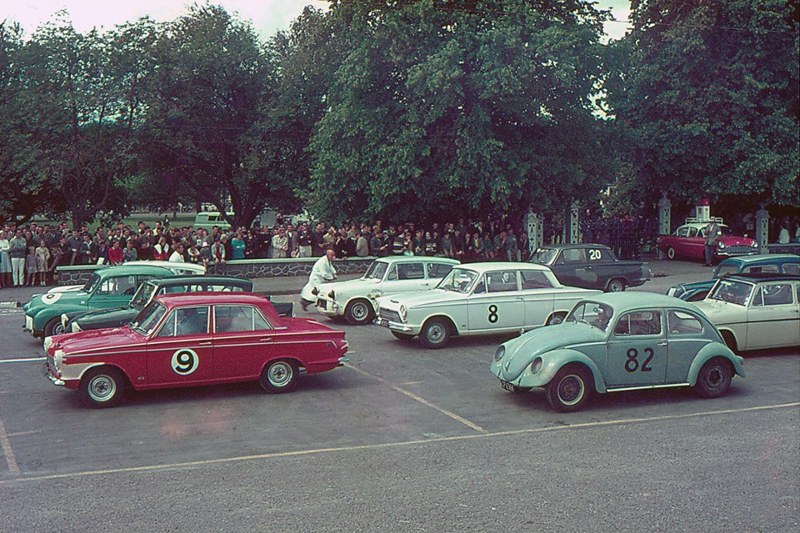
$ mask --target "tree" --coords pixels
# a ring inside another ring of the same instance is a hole
[[[800,164],[798,57],[800,50],[797,0],[754,0],[683,2],[672,0],[639,0],[632,3],[633,32],[616,45],[608,87],[610,105],[626,133],[629,155],[641,187],[655,196],[662,190],[672,197],[697,200],[706,195],[716,200],[735,198],[798,206],[800,190],[797,177]]]
[[[328,109],[318,125],[309,147],[313,156],[311,197],[317,212],[335,220],[363,214],[401,219],[412,218],[419,220],[461,213],[522,215],[532,204],[539,210],[558,207],[570,199],[594,196],[608,174],[600,134],[605,124],[596,116],[591,96],[597,90],[602,62],[601,25],[605,15],[584,2],[549,3],[520,0],[508,2],[485,1],[446,2],[428,1],[374,2],[359,10],[359,3],[335,2],[329,16],[346,20],[354,38],[328,92]]]
[[[226,218],[234,227],[248,226],[268,203],[272,203],[292,194],[280,174],[271,174],[264,131],[263,113],[274,90],[274,77],[251,27],[228,14],[223,8],[216,6],[193,6],[186,15],[167,25],[156,44],[157,72],[154,76],[143,135],[146,171],[154,187],[189,194],[198,202],[211,202],[224,214],[230,202],[235,216]]]

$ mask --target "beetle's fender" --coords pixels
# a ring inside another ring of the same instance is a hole
[[[531,362],[540,356],[543,362],[542,369],[535,374],[531,373],[530,366],[527,366],[519,378],[513,383],[523,387],[543,387],[549,383],[555,376],[561,368],[567,365],[576,363],[581,364],[588,368],[592,374],[594,382],[595,390],[600,393],[606,393],[606,388],[602,373],[599,368],[593,360],[582,353],[571,349],[564,348],[554,350],[540,355],[533,358]]]
[[[695,357],[690,367],[687,378],[687,382],[693,386],[696,384],[698,374],[703,365],[711,359],[717,357],[721,357],[727,359],[731,364],[736,374],[742,377],[747,377],[743,368],[743,358],[734,354],[725,344],[717,342],[713,342],[704,346]]]

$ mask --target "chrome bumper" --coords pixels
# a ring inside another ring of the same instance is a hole
[[[418,334],[419,330],[412,327],[408,325],[396,322],[392,322],[388,320],[380,318],[378,318],[373,322],[380,326],[386,327],[390,330],[409,334]]]

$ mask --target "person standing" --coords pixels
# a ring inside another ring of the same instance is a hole
[[[51,254],[49,249],[45,244],[44,240],[39,240],[39,246],[35,249],[36,259],[36,270],[38,274],[39,282],[39,286],[45,286],[47,282],[47,276]]]
[[[185,262],[184,253],[184,245],[181,241],[174,244],[173,251],[169,258],[169,262]]]
[[[11,284],[11,279],[12,267],[9,253],[10,247],[9,233],[4,230],[0,232],[0,288],[8,286]]]
[[[298,253],[298,257],[303,258],[311,257],[312,249],[312,235],[308,223],[304,222],[300,227],[297,232]]]
[[[246,246],[241,231],[234,235],[231,241],[232,251],[232,260],[241,260],[245,258],[245,250]]]
[[[704,266],[712,266],[713,264],[714,257],[718,242],[720,227],[713,219],[705,228],[705,244],[704,249],[705,261]]]
[[[286,258],[289,245],[289,240],[286,235],[284,228],[280,228],[277,234],[273,236],[272,240],[273,258]]]
[[[16,287],[24,285],[24,277],[25,261],[27,246],[27,241],[23,238],[21,230],[16,230],[14,237],[9,242],[9,255],[11,260],[13,285]]]
[[[333,249],[328,249],[323,256],[316,261],[310,274],[308,282],[301,291],[301,304],[304,311],[307,310],[308,305],[314,303],[315,298],[314,289],[323,283],[333,281],[336,277],[336,270],[333,264],[335,257],[335,253]]]

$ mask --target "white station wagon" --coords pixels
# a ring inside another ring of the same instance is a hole
[[[720,278],[703,301],[694,302],[718,329],[726,343],[734,352],[752,350],[800,346],[800,276],[785,274],[765,274],[738,274]]]
[[[318,287],[316,308],[318,312],[329,317],[343,316],[351,324],[360,325],[372,322],[376,316],[378,298],[392,294],[423,291],[432,289],[459,261],[447,258],[431,256],[392,256],[377,259],[369,266],[367,271],[361,278],[345,281],[326,283]]]
[[[378,323],[389,328],[393,335],[400,340],[408,340],[418,335],[423,346],[432,349],[445,347],[452,336],[490,334],[527,330],[537,326],[560,323],[577,301],[602,291],[563,286],[547,266],[528,263],[485,262],[462,265],[454,268],[432,291],[411,295],[400,295],[380,300]]]

